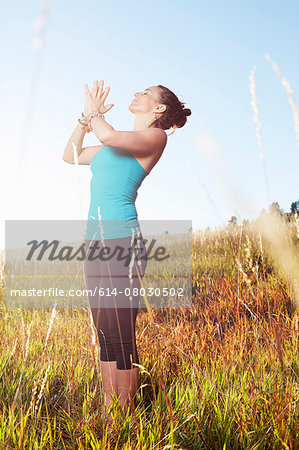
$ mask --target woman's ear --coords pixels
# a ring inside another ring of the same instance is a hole
[[[156,107],[156,109],[157,111],[155,112],[162,113],[166,111],[166,105],[162,105],[162,104]]]

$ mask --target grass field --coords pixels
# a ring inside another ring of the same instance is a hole
[[[133,449],[164,449],[169,448],[192,449],[250,449],[299,448],[298,406],[299,394],[298,338],[299,334],[298,278],[298,250],[299,246],[298,217],[294,217],[281,229],[286,242],[274,242],[259,224],[231,225],[217,232],[194,232],[192,246],[193,276],[192,307],[183,309],[153,309],[149,312],[141,310],[137,319],[137,341],[141,366],[135,413],[131,416],[124,417],[115,405],[115,431],[109,436],[100,412],[101,379],[99,365],[99,351],[87,309],[10,309],[5,307],[4,277],[2,265],[0,341],[0,409],[1,413],[0,432],[1,448],[72,449],[122,448]],[[288,253],[292,260],[289,264],[285,257]]]

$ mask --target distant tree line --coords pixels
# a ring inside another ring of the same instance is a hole
[[[282,217],[284,217],[287,221],[291,221],[293,216],[294,216],[299,213],[299,200],[295,200],[297,201],[292,202],[290,208],[290,212],[284,212],[284,210],[283,209],[279,207],[279,203],[277,202],[272,202],[268,209],[268,212],[263,208],[260,213],[260,215],[267,214],[277,214]],[[238,224],[238,218],[235,216],[231,216],[231,217],[228,222],[228,226],[233,226]],[[245,225],[249,223],[250,222],[246,219],[243,220],[243,225]]]

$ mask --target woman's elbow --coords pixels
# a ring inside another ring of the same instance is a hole
[[[62,159],[63,161],[69,163],[69,164],[73,164],[75,163],[68,160],[63,156]]]
[[[114,146],[114,142],[113,144],[114,138],[114,131],[110,131],[103,135],[101,136],[100,140],[103,145],[109,146]]]

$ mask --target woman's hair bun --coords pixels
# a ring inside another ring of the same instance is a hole
[[[160,89],[159,94],[159,102],[167,107],[165,111],[157,120],[156,118],[155,126],[166,130],[172,127],[178,128],[182,128],[186,124],[187,120],[187,116],[191,116],[191,111],[189,108],[185,108],[185,102],[181,101],[171,90],[166,87],[162,85],[156,85]]]
[[[191,110],[188,108],[184,108],[183,111],[185,115],[186,116],[190,116],[191,114]]]

